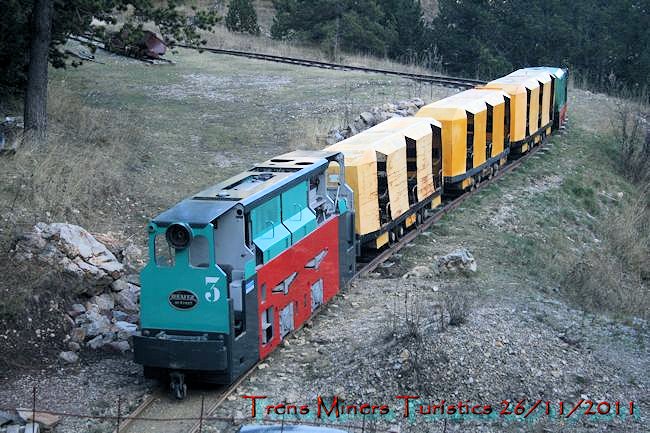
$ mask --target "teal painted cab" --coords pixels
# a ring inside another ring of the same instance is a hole
[[[282,207],[282,220],[284,225],[291,233],[292,244],[296,243],[314,230],[317,225],[316,220],[316,216],[308,206],[308,182],[304,181],[282,193],[281,197]]]
[[[191,227],[192,241],[189,247],[184,249],[174,249],[168,243],[165,237],[166,227],[159,227],[153,221],[149,225],[149,262],[141,273],[141,328],[146,329],[154,329],[219,333],[228,334],[230,330],[230,317],[226,274],[214,261],[213,237],[214,229],[212,224],[208,224],[201,228]]]
[[[262,257],[262,262],[266,263],[287,249],[291,244],[291,234],[287,228],[282,224],[282,214],[281,197],[278,195],[273,197],[251,210],[249,216],[250,220],[251,232],[254,244],[257,246]]]

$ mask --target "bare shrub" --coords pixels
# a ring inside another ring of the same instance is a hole
[[[627,91],[620,91],[620,97],[616,103],[615,117],[613,121],[613,130],[620,155],[619,166],[623,174],[631,181],[635,183],[642,183],[650,180],[650,127],[648,120],[647,94],[634,95]]]
[[[456,294],[452,296],[447,296],[446,305],[449,315],[449,325],[454,326],[459,326],[466,323],[468,317],[471,310],[471,303],[470,296],[466,294]]]

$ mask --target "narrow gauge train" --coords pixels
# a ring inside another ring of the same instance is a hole
[[[516,158],[541,142],[553,130],[561,127],[566,117],[568,71],[562,68],[525,68],[481,86],[424,106],[413,118],[392,118],[322,151],[296,151],[276,157],[180,202],[148,223],[150,260],[141,273],[141,333],[134,340],[135,361],[143,365],[146,377],[169,378],[173,394],[180,399],[186,394],[185,376],[198,377],[203,382],[229,384],[266,356],[293,330],[300,326],[352,279],[361,251],[383,249],[422,221],[441,204],[442,194],[457,194],[477,187],[483,180],[492,177],[511,158]]]

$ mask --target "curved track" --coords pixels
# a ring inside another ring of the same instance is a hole
[[[222,390],[216,390],[205,394],[205,407],[201,408],[202,400],[196,393],[188,393],[189,398],[183,402],[173,401],[169,395],[161,389],[145,399],[137,409],[128,416],[120,426],[119,433],[142,432],[178,432],[197,433],[201,431],[200,413],[203,418],[212,416],[217,409],[236,388],[255,371],[259,362],[233,384]],[[543,147],[546,140],[518,159],[509,162],[503,167],[491,179],[483,181],[477,189],[463,194],[450,201],[445,202],[441,208],[435,211],[417,227],[410,231],[388,248],[376,256],[357,271],[352,280],[359,278],[373,271],[382,263],[451,211],[455,209],[463,202],[486,186],[494,182],[505,174],[516,169]],[[167,426],[172,426],[172,430],[166,430],[170,427],[162,428],[161,421],[165,419],[175,418],[174,422],[166,422]],[[182,404],[182,416],[170,416],[170,413],[177,412]],[[163,419],[157,414],[164,414]],[[175,408],[170,411],[166,408]]]

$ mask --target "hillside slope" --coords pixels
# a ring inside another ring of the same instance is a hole
[[[581,419],[576,423],[544,418],[524,427],[531,431],[603,431],[605,423],[620,432],[648,431],[650,338],[647,322],[648,303],[647,280],[635,291],[633,276],[613,250],[612,222],[641,202],[639,215],[647,215],[647,199],[618,172],[610,122],[615,118],[614,99],[571,88],[569,131],[551,138],[547,147],[523,166],[469,200],[372,275],[357,282],[275,354],[234,395],[265,394],[278,401],[313,402],[316,395],[339,395],[351,401],[389,402],[395,408],[394,396],[405,391],[436,401],[470,400],[498,405],[501,400],[526,398],[573,402],[582,398],[639,402],[639,417],[608,420]],[[413,96],[437,100],[453,91],[375,75],[303,68],[181,51],[174,66],[152,66],[100,53],[101,64],[86,64],[82,70],[55,71],[51,82],[53,129],[56,139],[45,154],[21,154],[9,159],[0,176],[4,248],[10,244],[14,234],[34,222],[66,220],[144,247],[145,221],[187,195],[269,157],[298,147],[319,148],[322,133],[372,106]],[[43,405],[73,411],[108,413],[113,403],[107,396],[120,389],[131,404],[152,385],[142,381],[138,367],[124,358],[85,356],[81,366],[50,365],[46,350],[59,344],[30,315],[47,308],[59,315],[66,306],[47,303],[50,292],[28,293],[28,276],[20,274],[3,286],[3,308],[23,290],[30,310],[13,304],[12,315],[3,316],[6,331],[20,330],[24,351],[11,358],[13,368],[1,370],[0,406],[29,406],[34,383],[47,398]],[[476,274],[435,274],[431,269],[436,257],[462,246],[472,251],[479,266]],[[402,424],[402,431],[464,431],[462,425],[422,422],[411,425],[397,417],[382,426]],[[602,251],[591,273],[603,279],[601,288],[572,278],[579,263],[593,260],[592,251]],[[521,424],[497,419],[471,425],[474,432],[521,431]],[[250,406],[238,397],[224,405],[220,414],[246,416]],[[77,431],[91,424],[95,432],[111,428],[68,418],[58,432]],[[648,224],[638,223],[625,235],[643,247],[648,237]],[[436,312],[443,304],[453,311],[453,325],[439,327]],[[432,271],[407,279],[402,277],[419,266]],[[235,428],[214,423],[211,431]],[[647,250],[637,257],[647,265]]]

